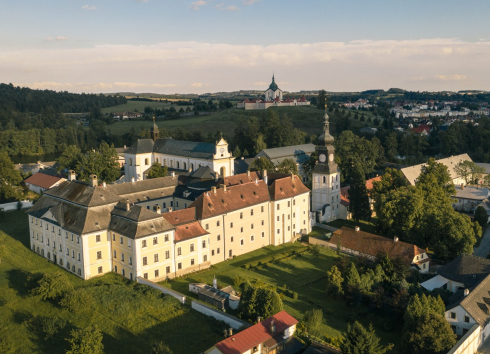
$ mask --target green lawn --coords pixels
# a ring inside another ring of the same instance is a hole
[[[347,328],[347,323],[358,319],[367,326],[370,321],[374,323],[378,335],[382,338],[382,342],[400,343],[400,332],[395,331],[388,333],[379,329],[380,319],[375,316],[362,307],[354,308],[346,305],[345,300],[332,298],[325,294],[326,283],[325,272],[330,269],[338,256],[331,249],[321,248],[321,254],[317,257],[308,252],[286,261],[281,261],[260,269],[251,269],[247,270],[242,266],[247,263],[256,262],[268,257],[288,251],[301,250],[305,247],[299,243],[285,244],[277,247],[271,246],[263,248],[242,256],[217,264],[207,271],[171,281],[163,285],[193,297],[196,295],[188,292],[188,284],[194,282],[204,282],[212,285],[214,275],[222,286],[233,285],[235,277],[239,276],[253,281],[258,279],[276,286],[282,290],[285,284],[289,290],[297,292],[299,296],[297,300],[287,297],[283,299],[285,310],[296,318],[301,319],[304,313],[311,308],[321,308],[324,313],[324,320],[321,331],[328,337],[339,337]],[[396,349],[391,353],[397,353]]]
[[[361,230],[370,233],[376,234],[375,230],[376,230],[374,223],[361,220],[361,221],[357,222],[350,220],[349,220],[338,219],[331,222],[327,223],[327,225],[337,228],[340,228],[344,226],[352,228],[359,226]]]
[[[29,250],[27,215],[22,211],[7,212],[0,221],[0,353],[64,353],[68,348],[67,338],[72,328],[81,328],[91,324],[97,324],[104,334],[103,342],[106,353],[150,353],[152,344],[158,341],[163,341],[168,344],[175,354],[198,353],[207,349],[222,338],[223,325],[210,318],[182,305],[174,298],[165,296],[153,289],[128,281],[117,275],[109,274],[99,278],[84,281],[65,272],[75,288],[85,287],[95,300],[95,305],[81,315],[71,313],[54,302],[41,300],[30,294],[29,290],[32,286],[31,275],[35,273],[50,273],[61,269]],[[46,340],[40,322],[44,317],[56,317],[68,321],[65,329],[55,335],[52,339]]]

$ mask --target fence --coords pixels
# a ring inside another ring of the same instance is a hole
[[[248,322],[243,321],[231,315],[225,313],[205,304],[193,299],[192,300],[191,307],[195,310],[208,316],[210,316],[216,319],[224,322],[234,329],[237,330],[241,328],[251,326]]]
[[[155,283],[143,278],[139,277],[137,277],[137,281],[138,283],[147,285],[158,290],[163,293],[171,296],[176,298],[177,299],[183,304],[184,304],[186,300],[186,296],[178,292]]]
[[[18,203],[17,201],[15,202],[0,204],[0,210],[6,211],[10,211],[17,210],[18,208]],[[33,205],[32,201],[24,200],[25,201],[21,201],[21,209],[24,209],[31,208]]]

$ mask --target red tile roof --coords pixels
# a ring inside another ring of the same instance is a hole
[[[170,212],[162,214],[162,217],[166,220],[172,225],[178,225],[186,223],[193,221],[196,221],[196,209],[193,207],[188,207],[190,208]]]
[[[177,226],[175,232],[175,242],[178,242],[186,240],[205,235],[209,234],[209,233],[205,231],[199,223],[199,222],[195,221],[193,222],[192,222]]]
[[[340,242],[341,246],[348,249],[354,250],[367,255],[375,256],[380,252],[386,253],[392,257],[400,257],[406,261],[409,265],[412,264],[414,257],[426,252],[424,250],[415,245],[399,241],[396,242],[392,239],[369,233],[362,231],[357,231],[348,227],[344,226],[342,228],[334,232],[329,242],[332,244],[337,244]]]
[[[302,182],[298,176],[292,175],[293,176],[284,177],[279,179],[275,179],[269,187],[270,196],[272,200],[279,200],[299,195],[310,191]]]
[[[47,189],[51,188],[51,187],[62,179],[62,178],[49,175],[41,173],[36,173],[31,176],[25,180],[25,183],[27,183]]]
[[[419,126],[411,129],[411,132],[417,133],[419,134],[426,130],[427,134],[431,129],[431,127],[427,125],[423,124],[422,124]]]
[[[238,174],[232,176],[224,177],[223,182],[226,186],[230,186],[247,183],[251,182],[255,182],[256,179],[261,179],[257,171],[251,171],[249,177],[247,173]]]
[[[224,354],[240,354],[264,342],[275,335],[298,323],[296,319],[283,310],[273,316],[242,331],[214,345]],[[274,320],[275,330],[274,334],[270,332],[270,326],[273,319]]]

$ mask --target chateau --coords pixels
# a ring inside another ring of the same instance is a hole
[[[203,166],[182,176],[171,176],[112,185],[99,185],[96,176],[91,176],[90,184],[77,181],[74,172],[70,171],[68,181],[46,191],[28,212],[29,217],[30,245],[32,250],[83,279],[88,279],[110,272],[118,273],[134,281],[138,277],[157,281],[183,275],[265,246],[293,242],[302,234],[307,234],[311,230],[309,212],[309,189],[304,186],[299,177],[293,175],[251,172],[217,179],[217,174],[209,167]]]
[[[222,177],[228,176],[234,174],[234,158],[229,151],[227,142],[222,138],[216,144],[208,143],[175,140],[171,138],[159,138],[159,129],[154,121],[151,130],[151,139],[140,139],[124,152],[125,162],[125,182],[140,181],[144,179],[153,162],[157,162],[172,169],[188,171],[189,170],[193,171],[202,166],[207,166]]]
[[[278,86],[275,82],[274,74],[271,83],[268,89],[264,93],[264,99],[256,99],[250,100],[246,99],[243,101],[237,103],[237,108],[243,108],[246,110],[262,110],[271,107],[295,106],[306,105],[310,105],[310,102],[306,100],[305,95],[300,100],[287,98],[286,100],[283,100],[283,92]]]

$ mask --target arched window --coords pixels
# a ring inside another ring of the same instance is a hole
[[[326,176],[323,176],[323,183],[326,183]]]
[[[187,165],[185,161],[183,164],[183,169],[186,170],[187,170]]]
[[[191,163],[191,168],[192,172],[194,169],[194,165],[195,164]]]
[[[176,168],[179,169],[180,169],[180,162],[178,161],[176,161]]]

